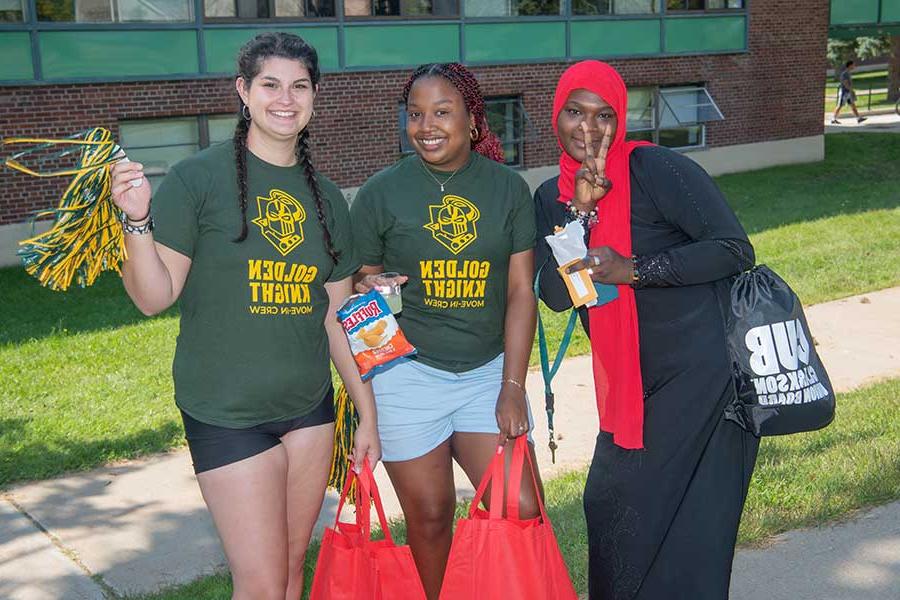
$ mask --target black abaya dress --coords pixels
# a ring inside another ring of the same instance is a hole
[[[733,396],[726,347],[722,311],[727,305],[727,278],[754,265],[754,252],[742,227],[709,175],[689,158],[661,147],[640,147],[630,155],[632,243],[641,279],[635,291],[639,328],[640,357],[644,394],[644,450],[625,450],[613,444],[611,433],[599,433],[584,495],[589,543],[589,586],[590,600],[726,600],[738,526],[758,448],[758,439],[724,418],[723,409]],[[537,268],[547,263],[541,274],[541,298],[557,312],[572,306],[544,237],[567,222],[565,206],[558,201],[557,178],[545,181],[535,194],[538,233]],[[588,332],[602,343],[603,331]],[[587,327],[586,310],[582,310],[582,323]]]

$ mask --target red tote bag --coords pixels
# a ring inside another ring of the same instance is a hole
[[[395,546],[388,528],[380,496],[370,467],[366,460],[359,475],[349,469],[338,507],[334,528],[326,528],[322,540],[309,600],[425,600],[425,594],[409,546]],[[352,523],[340,522],[340,513],[355,478],[357,483],[356,522]],[[374,503],[385,540],[372,541],[370,533],[370,501]]]
[[[497,453],[479,485],[468,516],[458,521],[439,600],[508,600],[577,600],[577,596],[561,554],[549,519],[539,493],[525,435],[515,441],[506,505],[507,517],[503,518],[504,463],[503,446],[498,447]],[[531,482],[539,499],[540,517],[524,520],[519,518],[518,500],[525,458],[532,468]],[[490,511],[483,511],[479,506],[489,482],[491,486]]]

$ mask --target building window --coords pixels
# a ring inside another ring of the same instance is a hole
[[[459,0],[344,0],[344,15],[350,17],[457,17],[459,13]]]
[[[599,15],[622,14],[653,14],[658,12],[659,0],[572,0],[572,11],[573,15]]]
[[[247,20],[281,18],[333,18],[335,14],[335,0],[204,0],[204,16],[208,19],[236,19]]]
[[[486,115],[490,129],[499,137],[504,151],[505,164],[515,167],[520,167],[524,165],[524,152],[525,130],[526,126],[530,121],[520,98],[490,98],[485,101]]]
[[[629,90],[628,95],[627,138],[633,140],[645,140],[672,148],[687,148],[705,145],[705,123],[725,118],[704,86],[686,86],[666,88],[634,88]]]
[[[0,22],[20,22],[24,21],[24,7],[23,9],[24,0],[0,0]]]
[[[38,20],[42,21],[92,23],[119,22],[184,22],[193,20],[193,0],[37,0],[36,4]]]
[[[173,165],[203,148],[231,139],[236,122],[236,115],[202,115],[197,117],[190,117],[155,120],[125,121],[119,123],[119,141],[130,160],[143,164],[146,177],[154,190]]]
[[[80,23],[122,23],[191,21],[193,17],[193,0],[36,0],[38,21],[56,21]]]
[[[466,17],[504,17],[558,15],[564,14],[564,7],[560,0],[465,0]]]
[[[667,11],[698,11],[707,10],[712,11],[717,10],[744,9],[744,0],[666,0]]]
[[[490,129],[499,137],[504,152],[505,164],[516,167],[523,166],[524,162],[524,146],[526,127],[530,127],[531,123],[520,98],[514,97],[486,98],[485,103],[486,115]],[[407,113],[402,102],[398,107],[399,145],[401,154],[409,154],[415,151],[408,138],[406,130],[407,120]]]

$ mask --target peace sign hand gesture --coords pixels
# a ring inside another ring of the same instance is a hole
[[[575,196],[573,201],[578,208],[587,212],[593,209],[597,201],[603,197],[612,187],[612,182],[605,176],[606,156],[611,143],[612,129],[608,124],[605,128],[602,139],[595,157],[594,147],[589,129],[586,123],[582,121],[581,128],[583,133],[585,148],[585,159],[575,176]]]

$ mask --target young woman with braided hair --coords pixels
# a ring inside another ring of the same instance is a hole
[[[310,535],[321,507],[332,456],[334,411],[329,357],[344,380],[361,418],[352,458],[359,463],[366,457],[374,466],[380,455],[371,386],[362,383],[335,310],[352,291],[351,275],[360,267],[351,245],[348,206],[337,187],[316,172],[311,161],[308,129],[319,80],[316,51],[297,36],[268,32],[252,39],[240,51],[236,84],[241,106],[233,143],[214,146],[175,165],[155,193],[151,211],[149,186],[140,164],[120,162],[113,169],[113,198],[124,214],[128,258],[122,271],[126,290],[144,314],[157,314],[179,299],[181,319],[174,364],[175,391],[200,488],[218,530],[232,573],[235,599],[299,599],[303,586],[303,563]]]
[[[403,309],[397,319],[409,340],[417,347],[419,355],[375,376],[373,382],[384,463],[398,495],[407,523],[408,538],[428,599],[438,598],[449,553],[456,496],[451,462],[455,459],[476,486],[500,444],[529,433],[531,418],[524,387],[536,318],[533,279],[534,214],[529,189],[523,178],[504,165],[501,144],[488,127],[483,100],[475,77],[460,64],[430,64],[417,68],[401,94],[407,113],[407,136],[416,152],[375,175],[360,190],[351,209],[355,244],[362,263],[357,290],[367,291],[385,270],[404,274]],[[523,484],[520,496],[522,519],[540,514],[533,488]]]

